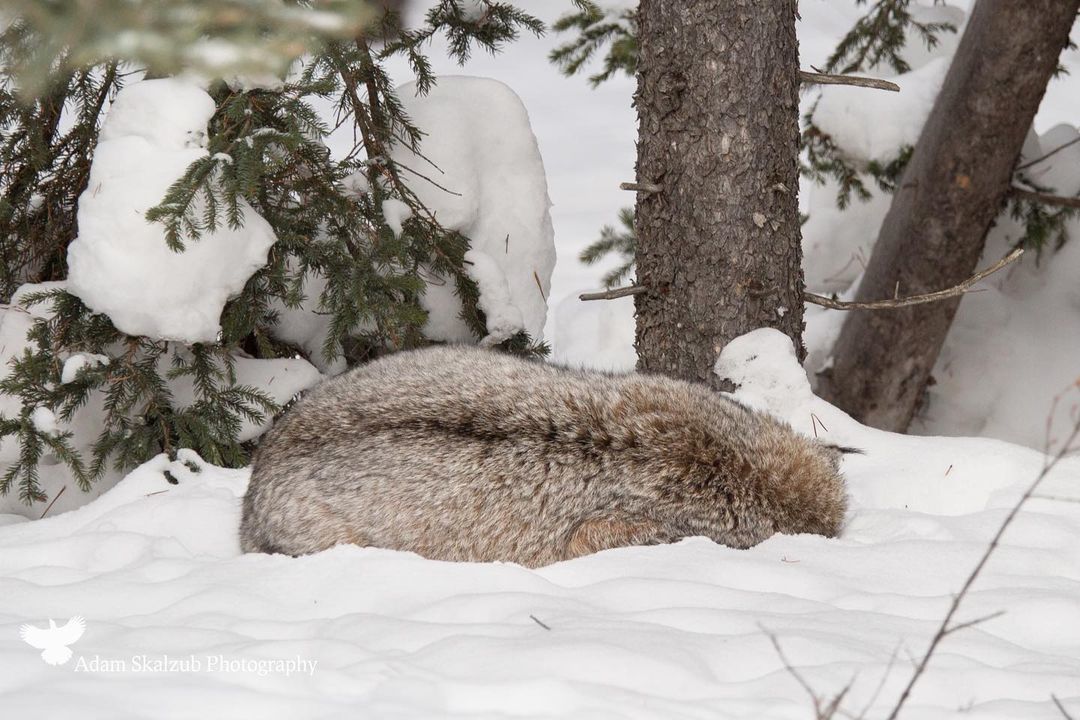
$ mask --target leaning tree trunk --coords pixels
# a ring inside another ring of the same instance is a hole
[[[979,0],[886,218],[857,295],[859,301],[917,294],[953,286],[970,276],[982,252],[986,233],[1001,209],[1022,144],[1069,35],[1080,0]],[[961,299],[883,311],[854,311],[847,319],[833,351],[834,364],[819,388],[825,397],[867,425],[895,431],[907,430]]]
[[[637,280],[647,290],[636,296],[638,367],[694,381],[715,382],[710,370],[721,348],[734,337],[760,327],[776,327],[791,337],[800,351],[803,322],[800,228],[797,203],[798,104],[799,74],[795,25],[797,0],[642,0],[639,9],[639,84],[635,99],[639,117],[638,183],[657,185],[656,192],[640,191],[636,210]]]

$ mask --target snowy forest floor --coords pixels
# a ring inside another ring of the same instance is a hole
[[[69,514],[0,527],[0,697],[4,717],[95,718],[519,717],[616,718],[813,718],[812,700],[785,668],[769,638],[774,633],[790,663],[823,698],[851,684],[843,709],[885,717],[955,594],[1009,509],[1042,467],[1042,454],[994,440],[904,437],[865,428],[814,396],[783,335],[761,330],[734,343],[724,355],[724,372],[743,382],[737,398],[865,453],[844,460],[853,505],[843,537],[777,536],[750,550],[733,550],[699,538],[665,546],[617,549],[535,570],[507,564],[459,564],[429,561],[408,553],[349,546],[302,558],[240,554],[236,529],[248,472],[155,459],[96,501]],[[1037,498],[1021,515],[967,598],[960,622],[1005,610],[1004,615],[949,636],[913,696],[905,718],[1059,718],[1050,695],[1080,713],[1080,503]],[[19,639],[19,626],[27,617],[52,618],[61,624],[75,614],[87,617],[87,629],[66,666],[50,667]],[[1057,469],[1039,492],[1048,496],[1075,495],[1080,464],[1073,458]],[[318,664],[288,674],[271,662],[298,659]]]
[[[32,522],[0,515],[0,718],[104,718],[508,717],[581,718],[813,718],[814,705],[769,642],[773,633],[793,667],[824,698],[850,685],[843,710],[877,719],[887,715],[964,579],[1013,504],[1044,465],[1041,452],[990,439],[910,437],[869,430],[812,396],[805,373],[782,342],[766,333],[728,349],[726,371],[742,380],[739,399],[783,418],[799,429],[866,452],[844,460],[852,503],[843,537],[777,536],[750,550],[732,550],[698,538],[667,546],[618,549],[536,570],[501,564],[451,564],[384,550],[346,546],[303,559],[240,554],[236,529],[248,472],[155,459],[83,509]],[[1062,718],[1050,695],[1080,718],[1080,501],[1080,459],[1061,464],[1012,527],[962,607],[961,622],[1004,610],[1004,615],[948,636],[911,699],[904,718]],[[574,258],[633,198],[617,185],[632,178],[635,127],[630,102],[634,81],[620,77],[592,91],[583,78],[564,79],[542,58],[558,39],[523,39],[498,58],[479,56],[462,71],[438,62],[437,71],[492,76],[511,84],[527,104],[547,167],[560,260],[553,281],[548,336],[556,338],[556,357],[577,357],[572,334],[559,343],[559,300],[597,284],[604,268],[584,268]],[[861,11],[853,2],[802,2],[802,64],[819,64]],[[50,667],[18,635],[27,617],[64,622],[78,614],[88,621],[67,665]],[[1056,103],[1046,106],[1036,123],[1040,132],[1080,112],[1080,71],[1053,81]],[[596,314],[602,332],[613,332],[614,306],[570,304],[562,305],[562,316]],[[536,0],[523,5],[550,22],[567,4]],[[273,662],[299,659],[317,665],[287,673]],[[625,363],[625,350],[612,341],[612,364]],[[598,330],[588,351],[606,342]]]

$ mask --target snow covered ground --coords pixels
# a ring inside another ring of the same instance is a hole
[[[309,718],[813,718],[812,701],[782,663],[768,636],[774,634],[791,664],[822,697],[849,686],[843,709],[872,718],[886,717],[956,592],[1018,496],[1044,465],[1041,452],[995,440],[900,436],[864,428],[814,396],[785,339],[766,330],[731,344],[716,369],[741,384],[739,400],[785,419],[803,432],[864,450],[844,460],[853,505],[843,537],[777,536],[750,550],[732,550],[698,538],[667,546],[614,550],[536,570],[505,564],[451,564],[378,549],[345,547],[298,559],[239,553],[237,530],[247,471],[214,468],[187,454],[175,463],[157,457],[85,507],[38,521],[0,514],[0,718]],[[1060,718],[1050,695],[1080,716],[1080,458],[1063,462],[1015,522],[968,597],[959,620],[1005,611],[1005,615],[948,636],[908,705],[904,718]],[[559,38],[523,39],[498,57],[476,56],[463,71],[432,53],[438,71],[495,77],[517,91],[529,113],[548,175],[559,260],[552,280],[547,332],[561,361],[615,368],[632,367],[632,300],[586,304],[558,301],[596,284],[604,269],[580,266],[575,255],[634,198],[617,184],[632,177],[635,125],[630,103],[634,81],[620,77],[592,91],[583,78],[563,79],[543,57]],[[1075,381],[1076,246],[1049,265],[1025,265],[964,302],[956,326],[963,335],[945,349],[943,374],[924,432],[987,432],[1041,447],[1049,398]],[[820,64],[862,9],[849,0],[802,0],[800,37],[804,64]],[[817,253],[853,252],[888,207],[881,201],[836,214],[828,188],[805,196],[818,212],[816,235],[837,240]],[[19,638],[21,625],[62,625],[77,615],[87,623],[68,663],[52,667]],[[1054,81],[1035,128],[1043,133],[1080,112],[1080,71]],[[1059,443],[1080,398],[1076,387],[1064,394],[1051,434]],[[549,22],[568,7],[565,2],[529,0],[520,4]],[[811,321],[808,343],[825,348],[831,323]],[[1049,358],[1051,370],[1031,379],[1016,369]],[[994,239],[993,257],[1017,229],[1004,224]],[[945,413],[951,396],[985,404]],[[1064,60],[1080,69],[1080,54],[1071,50]]]
[[[777,536],[750,550],[732,550],[699,538],[668,546],[619,549],[534,570],[507,564],[458,564],[429,561],[411,554],[349,546],[304,558],[240,554],[236,532],[247,473],[206,466],[187,455],[171,465],[163,456],[148,463],[92,504],[55,518],[0,526],[0,710],[10,718],[433,718],[813,718],[811,699],[785,669],[767,634],[774,633],[789,661],[818,693],[829,697],[851,683],[843,708],[883,718],[911,673],[910,657],[921,655],[951,599],[1015,499],[1042,467],[1041,454],[994,440],[903,437],[864,428],[813,396],[784,336],[761,330],[729,346],[717,369],[741,382],[740,400],[777,413],[799,428],[866,451],[844,461],[853,504],[843,537]],[[975,586],[960,616],[961,621],[1004,610],[1005,615],[949,636],[911,700],[907,718],[1055,718],[1051,693],[1080,713],[1080,504],[1040,498],[1022,514]],[[77,614],[87,620],[67,665],[50,666],[18,638],[21,623],[62,625]],[[1047,480],[1045,495],[1078,495],[1079,464],[1075,459]],[[162,472],[168,468],[180,483],[171,486]]]

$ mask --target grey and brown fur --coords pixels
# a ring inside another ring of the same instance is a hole
[[[441,347],[395,354],[323,383],[284,415],[259,445],[243,510],[241,537],[243,550],[301,555],[345,543],[412,551],[430,558],[461,561],[508,561],[537,567],[612,547],[669,542],[688,536],[704,536],[734,548],[747,548],[777,533],[839,534],[847,503],[837,449],[801,436],[785,424],[749,410],[703,386],[644,374],[613,375],[564,369],[474,348]]]

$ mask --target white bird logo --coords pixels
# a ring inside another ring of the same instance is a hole
[[[54,621],[49,619],[49,628],[39,628],[29,624],[24,624],[20,627],[19,634],[23,641],[32,646],[43,651],[41,655],[45,662],[51,665],[62,665],[68,662],[72,656],[72,652],[67,646],[73,644],[83,635],[86,624],[85,619],[80,616],[74,616],[64,626],[58,627]]]

